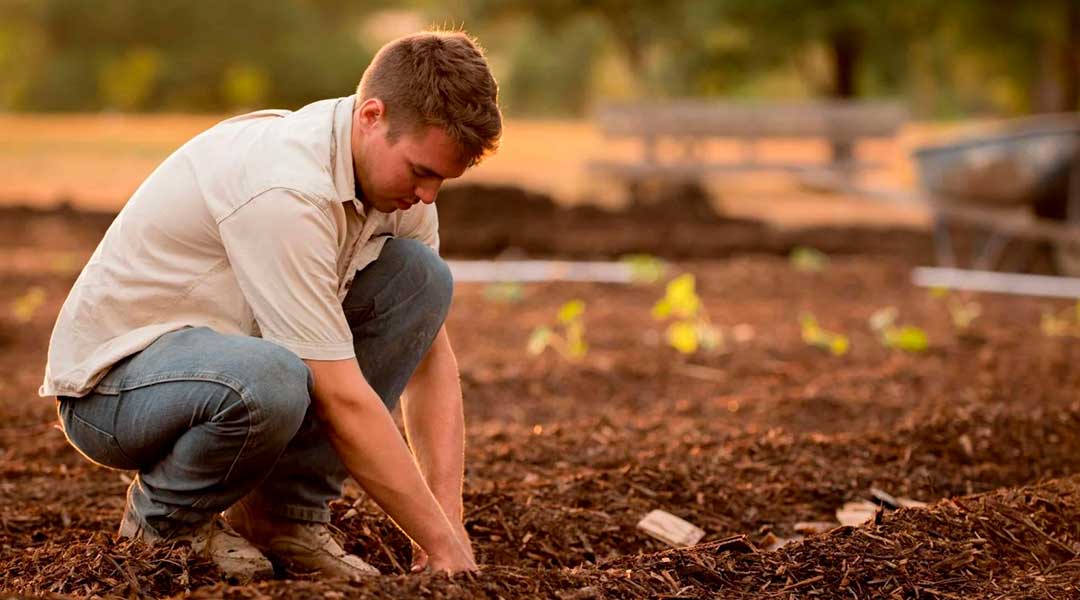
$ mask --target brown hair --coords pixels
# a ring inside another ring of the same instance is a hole
[[[461,31],[429,31],[410,35],[391,41],[379,50],[364,73],[357,88],[358,103],[371,98],[382,99],[389,122],[389,138],[392,143],[405,130],[413,134],[419,127],[440,126],[458,144],[468,165],[476,165],[486,154],[496,151],[502,130],[502,121],[497,101],[498,87],[481,49],[476,41]]]

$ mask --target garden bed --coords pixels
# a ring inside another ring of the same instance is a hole
[[[353,550],[389,575],[358,583],[276,580],[240,587],[223,584],[211,566],[181,548],[153,548],[115,539],[128,474],[91,466],[64,442],[50,400],[36,398],[49,334],[61,301],[109,220],[75,213],[6,212],[0,224],[0,253],[13,258],[0,266],[0,562],[0,590],[27,593],[220,597],[398,597],[426,594],[447,598],[538,596],[559,598],[862,597],[944,598],[997,597],[1063,598],[1078,595],[1080,534],[1080,338],[1046,335],[1039,329],[1043,313],[1068,309],[1070,302],[984,295],[959,298],[980,305],[982,314],[966,329],[957,328],[946,299],[908,284],[909,269],[930,255],[929,240],[920,232],[771,232],[759,224],[725,221],[721,230],[675,217],[688,234],[663,237],[671,247],[636,246],[634,240],[656,240],[656,216],[557,217],[566,227],[528,221],[508,209],[487,214],[493,244],[464,247],[470,221],[449,215],[443,221],[446,254],[457,257],[482,256],[513,246],[532,256],[609,258],[638,249],[674,258],[664,279],[650,284],[530,283],[507,296],[479,283],[458,285],[448,327],[461,367],[468,425],[466,521],[483,571],[469,576],[407,575],[408,541],[356,487],[334,506],[334,523]],[[721,351],[684,355],[666,345],[665,326],[649,314],[669,277],[691,272],[711,321],[726,337]],[[794,538],[796,522],[829,521],[847,501],[868,499],[871,488],[930,504],[882,514],[865,526],[836,528],[769,551],[777,539]],[[525,351],[533,329],[554,323],[558,308],[574,298],[583,300],[587,354],[575,362],[549,350],[535,357]],[[921,353],[885,347],[867,324],[872,314],[888,305],[928,335],[929,347]],[[697,547],[672,550],[635,527],[652,509],[666,510],[706,530]],[[802,314],[847,337],[851,348],[839,357],[803,341]],[[786,253],[799,244],[814,245],[831,256],[823,271],[796,270]],[[44,301],[23,320],[9,308],[36,287]]]

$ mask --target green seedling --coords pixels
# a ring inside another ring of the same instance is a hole
[[[805,246],[795,246],[789,254],[789,260],[792,267],[799,271],[806,272],[819,272],[825,269],[828,265],[829,259],[825,254],[814,248]]]
[[[487,285],[484,289],[484,298],[490,301],[502,303],[515,303],[523,300],[523,287],[520,283],[514,282],[498,282]]]
[[[802,339],[806,344],[826,350],[836,356],[841,356],[847,353],[850,348],[849,338],[841,334],[828,331],[822,328],[812,314],[805,313],[800,317],[801,333]]]
[[[584,313],[585,302],[577,298],[564,304],[557,313],[555,327],[541,326],[536,328],[532,333],[527,343],[527,350],[530,355],[536,356],[541,354],[549,347],[553,348],[560,356],[567,360],[579,360],[586,355],[588,347],[585,341]]]
[[[13,300],[11,304],[11,312],[15,321],[19,323],[25,323],[31,321],[46,299],[46,294],[43,288],[35,286],[28,289],[27,292]]]
[[[981,315],[981,305],[975,301],[967,302],[958,299],[950,298],[947,305],[952,323],[955,329],[963,331],[968,329],[977,318]]]
[[[981,306],[978,302],[970,301],[966,301],[959,297],[950,295],[950,289],[942,287],[933,287],[929,289],[931,297],[938,299],[944,300],[951,319],[952,324],[955,330],[962,331],[969,329],[972,324],[981,314]]]
[[[666,331],[666,338],[669,345],[683,354],[695,354],[700,348],[710,353],[723,348],[724,342],[722,333],[712,325],[706,313],[702,302],[695,290],[695,277],[691,274],[682,274],[667,283],[665,295],[653,307],[652,312],[653,318],[659,321],[672,320]]]
[[[632,282],[642,284],[651,284],[660,280],[665,274],[667,270],[667,263],[657,257],[647,254],[631,254],[623,256],[619,259],[621,263],[625,264],[629,267]]]
[[[1040,328],[1044,336],[1053,337],[1080,337],[1080,300],[1077,301],[1074,307],[1067,307],[1059,312],[1044,309],[1040,322]]]
[[[909,352],[917,353],[926,351],[929,347],[928,336],[921,328],[908,325],[897,325],[898,311],[895,307],[890,306],[874,312],[869,319],[869,325],[879,336],[880,341],[884,346]]]

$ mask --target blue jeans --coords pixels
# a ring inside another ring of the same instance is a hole
[[[295,519],[320,522],[329,521],[328,501],[340,496],[341,485],[347,473],[332,447],[311,400],[311,374],[304,362],[291,351],[259,338],[221,334],[205,327],[193,327],[165,334],[144,350],[116,364],[88,396],[58,399],[60,420],[71,444],[92,461],[110,468],[138,471],[129,489],[125,517],[165,537],[204,523],[245,496],[276,514]],[[433,251],[417,241],[391,238],[378,259],[358,273],[343,305],[361,372],[389,409],[393,411],[405,386],[443,324],[450,305],[453,285],[448,266]]]

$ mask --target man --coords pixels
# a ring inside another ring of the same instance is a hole
[[[128,493],[119,535],[148,541],[185,540],[214,560],[227,576],[242,583],[272,573],[268,556],[289,569],[351,578],[378,571],[343,550],[328,532],[329,501],[339,496],[343,479],[350,474],[414,542],[414,567],[455,572],[477,568],[462,521],[463,417],[456,361],[443,325],[453,290],[448,267],[439,257],[435,199],[442,181],[459,176],[495,148],[502,129],[496,85],[481,50],[463,33],[429,32],[394,40],[379,51],[363,75],[355,96],[317,102],[296,111],[262,111],[226,120],[184,144],[149,176],[118,215],[76,282],[61,311],[52,336],[42,395],[57,395],[59,417],[70,442],[89,459],[104,466],[138,471]],[[390,417],[400,395],[408,447]]]

